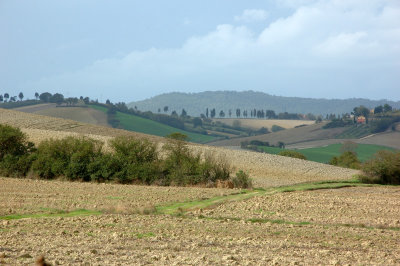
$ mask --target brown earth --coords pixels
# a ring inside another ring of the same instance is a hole
[[[299,223],[304,222],[308,222],[325,225],[336,225],[341,224],[358,225],[368,227],[400,227],[400,187],[377,187],[353,187],[338,189],[330,189],[314,191],[308,191],[285,193],[280,193],[255,197],[244,201],[232,202],[219,206],[210,210],[204,210],[200,213],[208,217],[221,217],[247,219],[262,219],[290,221]]]
[[[36,114],[54,117],[66,119],[70,119],[76,121],[84,123],[109,127],[106,114],[98,110],[92,108],[76,107],[58,107],[54,108],[51,108],[34,112]]]
[[[0,178],[0,264],[14,265],[25,264],[32,265],[37,257],[44,255],[46,260],[54,265],[61,264],[117,265],[148,264],[168,265],[172,264],[229,265],[303,264],[307,265],[324,264],[336,265],[349,264],[370,264],[393,265],[400,264],[399,188],[393,187],[363,187],[303,192],[291,192],[261,195],[239,200],[238,190],[203,188],[164,187],[85,183],[23,179]],[[226,159],[233,167],[247,171],[254,177],[255,186],[272,187],[314,181],[350,179],[357,171],[301,160],[247,151],[236,151],[202,145],[191,145],[192,150],[213,153]],[[0,109],[0,122],[21,127],[35,143],[50,137],[62,137],[66,135],[85,135],[107,141],[115,136],[128,135],[147,138],[162,143],[164,139],[131,132],[42,116]],[[176,216],[160,214],[154,210],[155,206],[170,206],[177,202],[200,201],[212,197],[232,198],[211,209],[191,210],[188,214],[174,205],[181,214]],[[63,213],[79,209],[102,212],[97,215],[61,217]],[[6,221],[4,215],[42,214],[53,213],[52,217],[33,217]]]
[[[329,139],[333,138],[345,130],[344,128],[324,129],[321,127],[326,123],[319,123],[297,128],[293,128],[280,131],[272,133],[254,136],[241,138],[237,138],[225,140],[218,141],[209,143],[209,145],[218,146],[240,146],[241,142],[255,140],[266,141],[275,146],[280,140],[286,144],[291,144],[309,141],[316,140],[322,140]]]
[[[292,120],[270,119],[252,119],[232,118],[221,118],[217,119],[213,119],[213,121],[217,122],[218,121],[222,123],[226,124],[230,126],[233,126],[234,121],[239,121],[242,127],[250,128],[253,129],[257,130],[263,127],[270,129],[274,125],[276,125],[287,129],[289,128],[293,128],[300,125],[308,125],[316,123],[314,122],[316,121],[304,120]]]
[[[0,213],[7,213],[10,209],[28,213],[37,210],[39,206],[45,208],[67,208],[88,207],[101,209],[104,202],[112,205],[108,212],[98,215],[70,217],[28,218],[16,220],[0,220],[0,263],[11,265],[33,263],[37,257],[44,255],[46,260],[54,265],[63,264],[115,265],[150,264],[166,265],[177,264],[222,265],[230,264],[241,265],[275,265],[318,264],[333,265],[354,264],[395,265],[400,263],[400,230],[385,225],[397,225],[399,200],[397,188],[347,188],[336,190],[285,193],[251,198],[242,202],[225,203],[211,210],[195,211],[184,217],[137,212],[134,206],[129,213],[123,208],[117,208],[118,204],[133,202],[143,207],[150,203],[161,203],[224,194],[230,191],[216,189],[139,187],[119,185],[91,184],[0,178],[0,194],[3,198]],[[253,217],[278,217],[283,220],[249,221]]]

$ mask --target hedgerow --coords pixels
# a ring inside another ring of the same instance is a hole
[[[114,182],[128,184],[143,184],[188,186],[193,185],[215,186],[218,181],[230,180],[231,168],[227,162],[210,154],[205,155],[191,152],[185,141],[186,136],[176,132],[170,136],[168,143],[163,146],[163,157],[161,157],[156,144],[145,140],[128,137],[118,137],[110,142],[111,152],[103,152],[103,142],[83,137],[68,137],[61,139],[49,139],[40,143],[36,149],[33,143],[28,142],[25,134],[18,129],[8,126],[0,125],[0,174],[7,176],[32,176],[45,179],[63,178],[74,181]],[[240,182],[233,179],[237,187],[243,186],[248,187],[247,176],[239,175]]]

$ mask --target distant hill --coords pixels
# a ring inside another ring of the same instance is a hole
[[[146,100],[129,103],[129,107],[136,107],[142,111],[147,111],[158,112],[159,107],[163,112],[163,106],[168,106],[168,114],[175,110],[179,115],[184,108],[190,116],[198,116],[202,113],[205,113],[206,108],[210,109],[215,108],[218,114],[220,110],[224,111],[227,118],[229,109],[231,110],[234,117],[236,108],[245,109],[268,109],[273,110],[277,113],[283,112],[296,113],[330,114],[331,113],[335,114],[350,113],[354,107],[362,105],[371,108],[387,103],[393,107],[399,109],[400,107],[400,101],[395,102],[386,100],[372,100],[359,98],[345,99],[322,99],[276,96],[260,92],[250,91],[237,92],[233,91],[208,91],[199,93],[178,93],[176,92],[159,95]]]

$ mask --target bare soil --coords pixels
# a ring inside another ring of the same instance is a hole
[[[293,128],[300,125],[308,125],[316,123],[314,122],[316,121],[304,120],[292,120],[270,119],[253,119],[231,118],[220,118],[218,119],[213,119],[213,121],[218,121],[222,123],[226,124],[230,126],[233,126],[234,121],[239,121],[242,127],[251,128],[257,130],[263,127],[267,128],[270,130],[273,125],[276,125],[287,129],[289,128]]]
[[[256,140],[265,141],[269,142],[271,145],[275,145],[281,141],[288,145],[288,144],[292,144],[316,140],[322,140],[329,139],[333,138],[345,130],[344,128],[322,129],[323,123],[319,123],[297,128],[293,128],[280,131],[272,133],[254,136],[241,138],[237,138],[213,142],[208,144],[215,146],[240,146],[240,142],[247,141]]]
[[[200,201],[240,192],[236,190],[176,187],[156,187],[110,184],[80,183],[24,179],[0,178],[0,264],[13,265],[27,264],[32,265],[37,257],[44,255],[47,262],[53,264],[84,265],[143,265],[147,264],[168,265],[172,264],[209,265],[289,265],[311,265],[320,264],[337,265],[348,264],[399,265],[400,261],[399,187],[363,187],[313,191],[267,194],[237,201],[226,201],[217,206],[200,210],[182,211],[181,215],[172,216],[153,211],[156,206],[169,206],[176,202]],[[192,150],[213,153],[226,159],[234,168],[248,171],[254,178],[255,185],[266,187],[288,185],[313,181],[350,179],[357,171],[335,167],[307,161],[246,151],[236,151],[202,145],[191,145]],[[164,142],[161,138],[66,120],[0,109],[0,122],[20,127],[36,142],[51,137],[60,137],[71,134],[85,135],[107,141],[115,136],[128,135]],[[58,213],[74,211],[79,209],[102,212],[97,215],[65,217]],[[48,214],[53,213],[51,217],[36,217],[8,220],[3,216],[10,215]]]
[[[328,189],[324,190],[281,193],[256,197],[243,201],[227,203],[210,210],[203,210],[202,214],[206,216],[219,217],[226,217],[246,219],[258,219],[281,220],[300,223],[305,222],[324,225],[355,225],[369,227],[395,227],[400,229],[400,187],[387,186],[375,187],[353,187],[337,189]]]
[[[36,114],[66,119],[70,119],[76,121],[95,125],[106,126],[108,127],[107,118],[106,114],[98,110],[92,108],[74,107],[57,107],[55,108],[51,108],[33,112]]]
[[[7,265],[26,264],[33,264],[37,257],[44,255],[46,260],[54,265],[63,264],[115,265],[150,264],[166,265],[174,264],[219,265],[261,265],[272,264],[276,265],[317,264],[333,265],[352,264],[395,265],[400,263],[400,230],[383,227],[366,227],[360,224],[366,221],[373,225],[394,223],[399,204],[398,189],[346,188],[338,190],[299,192],[288,193],[252,198],[242,202],[237,206],[227,203],[214,209],[193,212],[188,216],[177,216],[137,213],[110,212],[99,215],[70,217],[28,218],[16,220],[0,220],[0,262]],[[103,201],[115,201],[114,206],[120,201],[134,201],[145,205],[149,202],[165,202],[171,200],[216,195],[227,192],[215,189],[172,188],[171,199],[166,198],[168,188],[138,187],[127,186],[23,180],[1,178],[0,194],[10,200],[4,201],[0,208],[3,214],[16,203],[20,202],[16,209],[22,211],[24,207],[28,210],[34,211],[37,206],[50,207],[63,207],[70,200],[80,206],[93,208],[95,203],[100,206]],[[247,218],[258,217],[260,210],[268,217],[281,213],[279,217],[287,222],[252,222]],[[382,222],[374,222],[378,212],[385,209],[381,216]],[[225,217],[213,218],[218,214],[235,216],[241,218]],[[338,220],[330,221],[331,215],[337,213]],[[294,223],[296,221],[311,221],[309,224]],[[352,222],[347,225],[333,223],[335,222]],[[384,208],[379,204],[391,202]],[[239,207],[236,211],[230,210],[234,207]],[[360,209],[355,208],[355,204],[360,205]],[[377,203],[370,206],[371,201]]]

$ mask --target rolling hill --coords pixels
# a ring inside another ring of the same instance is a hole
[[[278,186],[314,181],[319,181],[336,179],[347,180],[352,178],[358,171],[331,166],[309,161],[305,161],[286,157],[265,154],[242,150],[233,150],[197,144],[190,144],[190,148],[196,152],[201,152],[205,154],[214,154],[217,158],[221,158],[231,165],[234,170],[243,170],[249,173],[254,180],[254,184],[259,187]],[[112,138],[118,136],[131,136],[139,138],[146,138],[152,141],[160,143],[164,143],[165,139],[160,137],[129,131],[100,126],[69,120],[3,109],[0,108],[0,124],[7,124],[21,128],[28,136],[30,140],[36,143],[49,138],[60,138],[71,135],[82,135],[101,140],[107,143]]]
[[[362,105],[371,108],[387,103],[396,108],[400,108],[400,101],[395,102],[386,100],[372,100],[359,98],[347,99],[320,99],[292,97],[275,96],[260,92],[248,91],[237,92],[233,91],[208,91],[197,93],[171,93],[163,94],[141,101],[132,102],[127,105],[132,108],[136,106],[139,110],[157,112],[160,107],[162,111],[164,106],[168,106],[168,112],[177,111],[179,114],[184,108],[190,116],[198,116],[206,111],[206,108],[216,108],[218,114],[223,109],[226,114],[230,108],[234,114],[237,107],[242,110],[259,109],[268,109],[273,110],[277,113],[284,112],[305,114],[310,113],[323,115],[332,113],[335,114],[350,113],[354,107]]]
[[[104,107],[93,105],[86,107],[56,107],[56,104],[40,104],[38,105],[28,106],[14,109],[14,110],[57,118],[61,118],[89,124],[111,127],[107,122],[107,109]],[[188,136],[190,142],[205,143],[218,139],[216,137],[194,133],[179,129],[148,119],[133,115],[117,112],[116,118],[120,121],[121,128],[130,131],[163,137],[175,132],[179,132]]]

